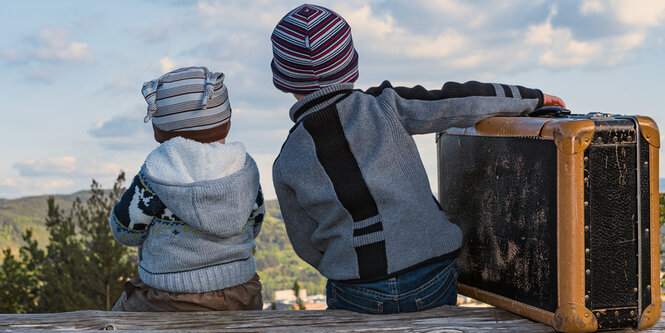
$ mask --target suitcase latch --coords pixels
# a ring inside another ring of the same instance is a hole
[[[614,118],[614,115],[608,113],[596,112],[590,112],[586,115],[590,118],[595,118],[593,119],[600,118]]]

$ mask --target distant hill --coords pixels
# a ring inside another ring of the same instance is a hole
[[[266,216],[258,239],[255,254],[257,269],[263,285],[263,297],[265,302],[272,301],[275,290],[292,289],[294,281],[298,281],[302,289],[306,289],[308,294],[323,294],[325,287],[325,279],[313,268],[298,258],[292,248],[285,231],[280,210],[276,200],[267,200],[266,205]],[[35,237],[44,249],[48,243],[48,234],[45,227],[45,219],[47,215],[47,195],[13,199],[0,199],[0,248],[11,247],[15,254],[24,243],[21,237],[26,228],[33,228]],[[84,202],[90,197],[89,191],[82,191],[68,195],[54,195],[56,203],[62,210],[69,211],[77,196]]]
[[[14,251],[24,244],[20,235],[28,228],[32,228],[34,231],[35,239],[39,240],[40,245],[45,246],[48,240],[48,236],[45,226],[45,219],[47,215],[47,201],[48,195],[33,196],[16,199],[0,199],[0,248],[5,248],[10,247]],[[59,208],[68,212],[77,196],[84,202],[90,197],[90,191],[81,191],[76,193],[67,195],[55,195],[55,201]]]
[[[294,252],[286,234],[278,204],[276,200],[267,200],[266,205],[266,215],[262,229],[257,241],[257,248],[255,252],[257,267],[263,286],[263,293],[264,301],[268,302],[272,300],[275,290],[286,289],[291,289],[295,280],[299,281],[302,288],[307,290],[308,294],[319,294],[325,291],[325,279],[313,268],[298,258]],[[47,195],[11,199],[0,199],[0,248],[10,247],[16,253],[19,247],[24,244],[21,237],[26,228],[33,228],[35,237],[43,248],[48,244],[48,234],[44,225],[47,212]],[[82,191],[69,195],[54,195],[56,203],[62,210],[68,211],[77,197],[84,201],[88,199],[90,195],[89,191]],[[659,184],[661,192],[665,191],[665,178],[661,178]],[[661,237],[665,236],[665,228],[661,228]]]

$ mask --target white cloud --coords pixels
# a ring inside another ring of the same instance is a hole
[[[92,179],[96,179],[101,185],[110,187],[121,170],[120,165],[94,159],[81,159],[71,156],[54,157],[24,160],[14,163],[15,175],[5,177],[0,179],[0,198],[14,198],[23,196],[60,193],[71,193],[88,188]]]
[[[615,51],[626,51],[631,50],[642,45],[647,35],[643,32],[630,32],[626,34],[615,38]]]
[[[643,44],[646,36],[645,32],[639,30],[635,31],[630,31],[622,35],[615,35],[589,40],[580,40],[575,38],[570,28],[564,27],[553,27],[552,20],[557,14],[557,8],[553,7],[548,18],[544,23],[530,26],[525,35],[524,42],[526,47],[531,46],[532,52],[538,54],[538,64],[550,68],[556,69],[576,67],[610,67],[617,66],[631,57],[633,51]],[[581,12],[600,12],[602,5],[593,1],[586,1],[581,8]]]
[[[432,38],[417,36],[409,36],[408,34],[402,37],[404,52],[406,55],[412,58],[436,58],[445,57],[454,53],[458,52],[467,48],[466,38],[456,31],[452,29],[448,29],[432,39]]]
[[[0,57],[12,65],[23,67],[24,77],[31,81],[47,84],[52,82],[64,72],[63,65],[93,64],[96,56],[88,44],[74,39],[70,30],[62,27],[52,27],[41,29],[35,33],[25,38],[19,43],[21,47],[0,50]]]
[[[394,18],[389,15],[379,17],[375,16],[369,6],[367,5],[357,9],[349,9],[345,17],[352,28],[354,35],[362,46],[368,45],[370,49],[375,52],[391,53],[414,59],[424,58],[439,59],[445,58],[451,55],[460,53],[468,48],[467,38],[451,27],[446,28],[441,32],[434,36],[421,35],[412,33],[396,25]]]
[[[14,168],[18,170],[19,174],[24,177],[60,176],[77,177],[87,177],[99,175],[117,174],[120,170],[120,166],[114,163],[100,161],[93,159],[80,160],[71,156],[57,157],[25,160],[14,163]]]
[[[587,0],[577,3],[538,1],[516,0],[498,2],[486,0],[471,2],[456,0],[431,1],[415,0],[408,3],[373,1],[366,2],[321,0],[321,4],[341,14],[352,26],[354,43],[361,57],[361,81],[366,79],[368,65],[396,75],[416,75],[427,80],[442,73],[453,74],[498,76],[538,68],[554,69],[611,67],[620,65],[632,59],[637,49],[643,47],[649,36],[647,23],[635,23],[625,11],[626,1]],[[187,40],[184,52],[171,54],[158,61],[163,73],[176,66],[203,64],[226,73],[234,96],[247,97],[259,87],[270,89],[265,69],[271,56],[269,37],[274,26],[283,15],[300,3],[295,1],[271,2],[266,0],[248,1],[207,1],[201,0],[179,9],[179,17],[167,17],[150,27],[163,27],[160,32],[177,30],[159,39],[166,44],[192,34],[200,37]],[[651,22],[662,16],[657,3],[645,1],[645,6],[651,8],[646,22]],[[585,24],[595,24],[599,22],[610,22],[596,29],[585,29]],[[198,25],[184,24],[199,21]],[[566,13],[557,13],[558,7]]]
[[[423,6],[423,9],[428,10],[434,10],[443,13],[460,17],[470,17],[474,16],[478,14],[477,9],[473,5],[466,2],[455,0],[448,0],[430,1],[424,0],[426,1],[418,1],[419,5]]]
[[[581,3],[580,7],[580,11],[583,15],[596,14],[602,13],[606,10],[605,9],[604,3],[600,0],[588,0]]]
[[[105,175],[99,175],[75,178],[59,176],[27,177],[17,176],[7,177],[0,180],[0,198],[10,199],[34,195],[57,194],[70,194],[90,188],[92,179],[94,179],[104,188],[110,188],[114,183],[119,173]],[[134,173],[126,175],[130,180]],[[124,186],[129,185],[125,181]]]
[[[362,57],[371,57],[373,66],[392,69],[396,66],[402,67],[401,73],[422,73],[425,67],[433,68],[432,73],[449,72],[460,72],[476,74],[489,73],[496,75],[525,71],[541,67],[558,70],[572,68],[593,68],[618,66],[632,59],[637,49],[643,47],[647,38],[646,23],[637,24],[629,19],[625,10],[621,10],[623,16],[613,15],[628,2],[589,0],[573,7],[565,7],[566,12],[559,14],[559,8],[545,1],[527,1],[517,0],[499,3],[483,1],[473,3],[451,0],[436,2],[415,0],[414,6],[420,6],[422,13],[410,13],[410,15],[422,15],[422,19],[431,22],[429,30],[414,29],[414,17],[405,20],[402,12],[379,7],[370,3],[362,6],[345,3],[339,4],[340,11],[353,29],[354,42]],[[583,15],[601,15],[609,21],[615,20],[614,26],[630,23],[629,29],[599,30],[587,35],[579,34],[580,29],[584,30]],[[643,3],[653,11],[647,17],[648,23],[662,16],[660,6],[651,1]],[[533,17],[517,17],[511,23],[505,20],[521,7],[528,11]],[[543,16],[538,22],[537,14]],[[574,9],[580,13],[570,13]],[[493,15],[482,15],[489,12]]]
[[[22,55],[48,62],[76,62],[89,63],[94,60],[94,54],[86,43],[79,42],[72,39],[72,34],[68,29],[60,27],[55,27],[51,28],[43,28],[30,38],[34,41],[34,48],[27,49]]]
[[[84,188],[86,187],[78,188],[75,186],[76,182],[70,179],[61,178],[51,179],[42,179],[18,177],[0,179],[0,197],[5,198],[13,198],[31,195],[40,195],[50,193],[72,193]]]
[[[31,195],[72,193],[89,188],[92,179],[96,179],[102,186],[110,187],[121,170],[138,171],[127,168],[121,168],[120,164],[89,158],[78,158],[71,156],[54,157],[33,159],[19,161],[13,164],[14,174],[0,179],[0,198],[13,198]]]
[[[172,59],[168,57],[164,57],[159,60],[162,72],[165,73],[169,72],[174,69],[175,69],[176,65],[176,62]]]
[[[646,27],[661,26],[665,17],[665,1],[661,0],[610,0],[609,2],[611,7],[619,21],[630,26],[639,27]]]
[[[526,34],[525,43],[535,45],[544,48],[544,52],[539,56],[539,63],[547,67],[556,68],[579,66],[588,64],[601,54],[603,48],[597,43],[575,41],[569,29],[554,29],[549,21],[539,26],[532,26]]]
[[[140,84],[179,66],[203,65],[226,74],[233,111],[231,137],[244,143],[260,165],[264,186],[271,189],[270,166],[292,124],[288,118],[288,109],[294,101],[292,97],[279,92],[272,86],[269,65],[271,57],[270,34],[277,21],[289,10],[302,3],[294,0],[276,2],[267,0],[243,1],[199,1],[181,2],[176,10],[160,5],[160,15],[135,21],[119,21],[106,31],[133,32],[135,41],[111,38],[104,54],[93,52],[93,46],[83,36],[96,36],[92,30],[80,35],[75,25],[63,23],[67,28],[34,29],[32,35],[0,48],[0,60],[9,64],[15,71],[36,81],[49,82],[76,69],[78,64],[92,64],[95,72],[103,75],[96,80],[97,92],[112,97],[99,102],[106,104],[112,99],[119,101],[122,111],[104,104],[94,112],[85,112],[83,127],[91,125],[80,140],[93,139],[95,144],[89,145],[110,155],[109,159],[121,166],[132,165],[132,161],[124,161],[118,156],[130,156],[137,165],[155,145],[151,125],[142,123],[146,106],[140,94]],[[428,0],[396,1],[372,0],[361,2],[350,0],[321,0],[322,5],[342,14],[352,27],[354,40],[361,62],[359,88],[375,85],[385,78],[408,85],[422,84],[436,90],[445,80],[500,80],[507,77],[528,78],[532,70],[547,74],[549,70],[583,69],[618,66],[631,62],[648,43],[665,45],[665,1],[594,0],[572,1],[521,0],[499,1]],[[3,179],[0,186],[39,187],[39,179],[53,188],[65,189],[72,170],[90,173],[88,157],[101,157],[82,150],[71,162],[64,158],[29,160],[17,163],[13,171],[18,176]],[[78,190],[87,187],[92,174],[88,174],[69,184]],[[73,84],[69,89],[74,94],[88,93],[85,89]],[[429,171],[435,163],[429,153],[424,158]],[[109,11],[103,15],[108,22],[117,21]],[[428,138],[422,140],[430,148],[432,140]],[[510,76],[521,71],[524,75]]]
[[[230,26],[245,25],[250,21],[252,26],[272,29],[279,19],[285,15],[287,11],[299,5],[299,3],[293,2],[291,7],[288,3],[262,0],[249,3],[246,1],[224,1],[215,0],[211,1],[198,1],[197,6],[197,13],[202,17],[201,24],[209,26]]]
[[[46,191],[55,189],[60,187],[73,185],[74,181],[69,179],[64,179],[46,180],[48,181],[40,180],[29,180],[25,178],[6,178],[0,181],[0,186],[11,187],[20,187],[18,186],[28,187],[26,186],[34,187],[35,185],[41,189]]]

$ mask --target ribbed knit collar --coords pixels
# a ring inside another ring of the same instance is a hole
[[[310,113],[317,111],[334,103],[344,94],[353,91],[354,83],[342,83],[329,86],[307,95],[292,106],[289,112],[290,117],[293,122],[297,122],[301,118]]]

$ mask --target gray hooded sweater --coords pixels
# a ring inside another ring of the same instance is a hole
[[[259,233],[264,211],[263,198],[260,190],[257,166],[240,143],[222,144],[218,143],[206,144],[177,137],[163,143],[150,153],[140,171],[114,208],[110,217],[110,228],[115,239],[122,244],[139,247],[138,256],[139,275],[146,285],[165,291],[179,293],[197,293],[218,290],[242,284],[250,280],[255,274],[255,263],[252,253],[255,244],[254,239]]]
[[[354,90],[351,83],[333,85],[308,95],[291,107],[290,116],[295,123],[273,166],[273,180],[288,235],[296,253],[329,279],[351,282],[369,282],[388,278],[428,263],[454,257],[462,242],[462,231],[447,219],[432,194],[427,176],[412,135],[439,132],[451,127],[469,127],[490,116],[515,116],[529,113],[543,104],[543,94],[538,90],[515,86],[469,82],[463,84],[447,82],[441,90],[427,90],[419,86],[413,88],[393,87],[386,81],[381,86],[364,91]]]

